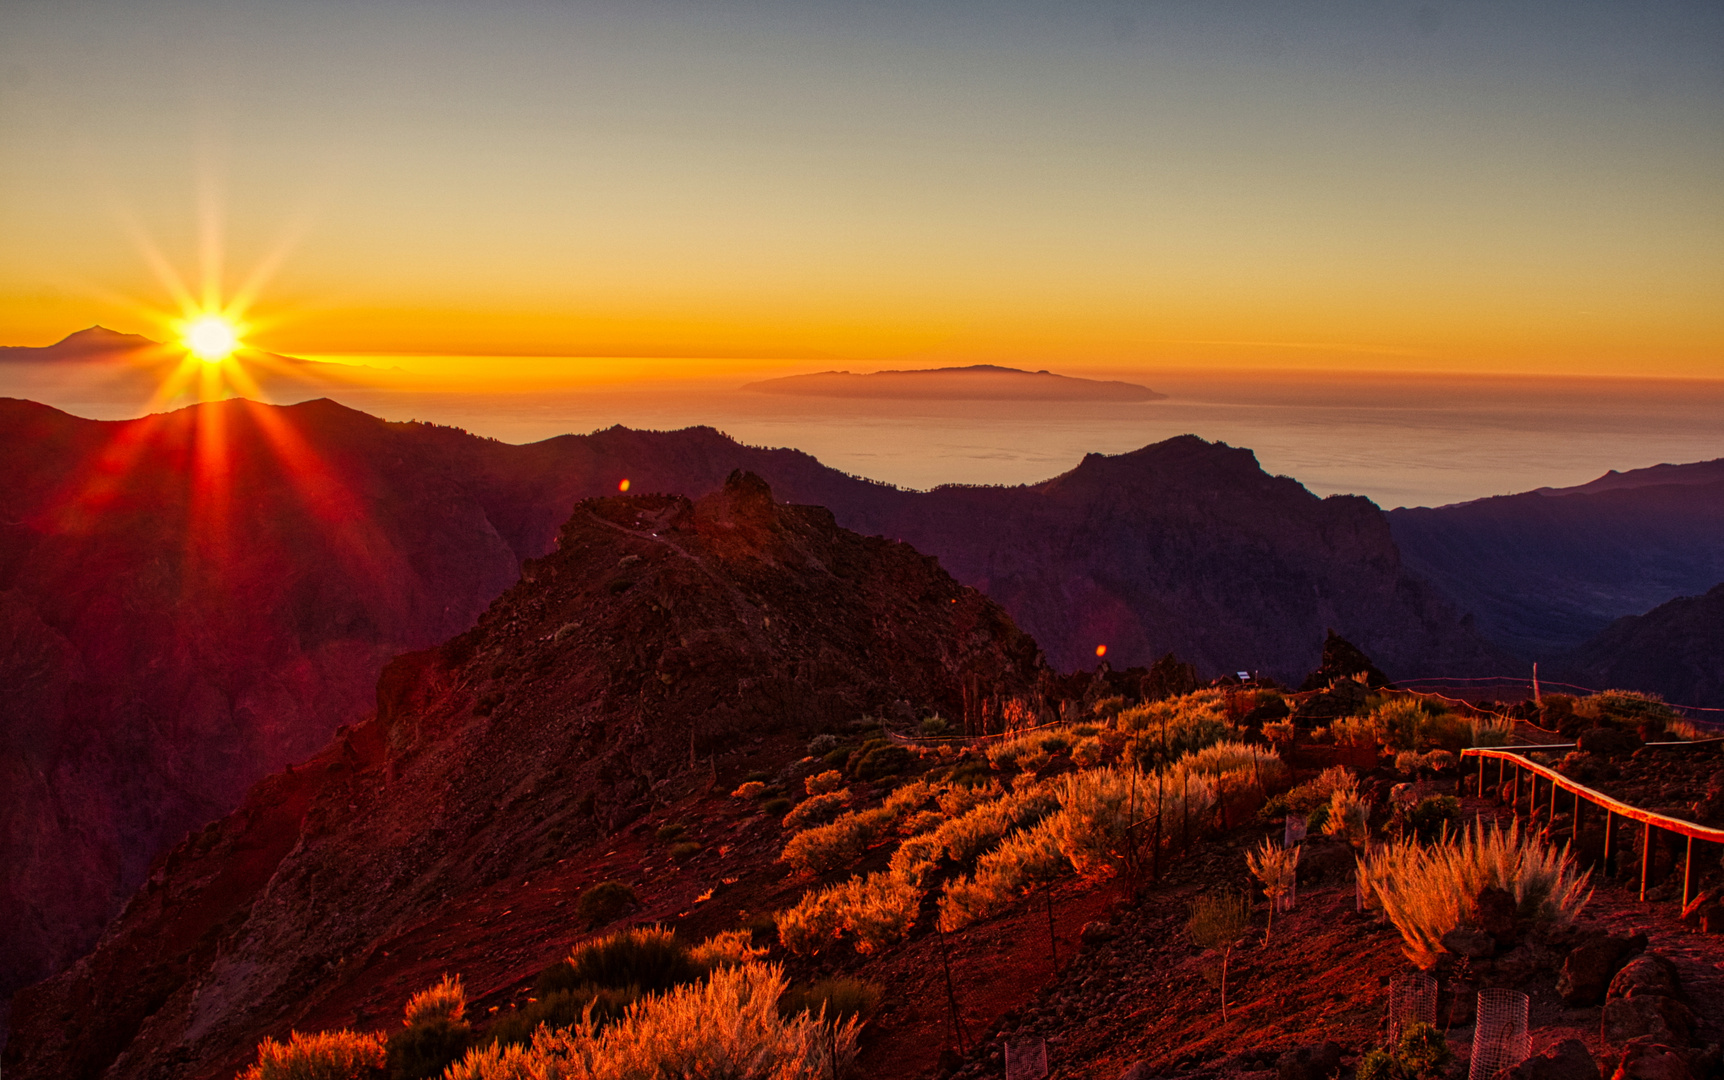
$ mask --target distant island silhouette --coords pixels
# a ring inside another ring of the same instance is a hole
[[[742,390],[769,394],[850,398],[949,400],[1153,401],[1167,396],[1146,387],[1122,381],[1101,381],[1060,375],[1044,370],[1034,372],[986,364],[933,369],[880,371],[868,374],[834,371],[783,377],[747,384]]]

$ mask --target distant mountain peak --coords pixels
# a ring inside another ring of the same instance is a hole
[[[1033,372],[990,363],[956,367],[879,371],[867,374],[833,371],[783,377],[749,384],[741,389],[759,393],[863,399],[938,400],[1115,401],[1151,401],[1167,396],[1143,386],[1121,381],[1102,381],[1056,374],[1044,369]]]
[[[72,333],[47,348],[84,351],[98,349],[137,348],[156,346],[160,343],[142,335],[124,333],[97,324]]]

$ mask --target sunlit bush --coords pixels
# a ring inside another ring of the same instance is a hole
[[[793,952],[804,955],[816,953],[846,933],[853,934],[858,952],[869,953],[902,939],[915,922],[922,895],[920,890],[898,874],[888,871],[854,878],[807,894],[797,904],[778,915],[777,923],[780,941]]]
[[[734,930],[721,932],[688,949],[688,958],[695,967],[707,971],[723,966],[733,966],[762,958],[768,950],[754,947],[752,930]]]
[[[844,787],[844,776],[839,770],[828,770],[820,773],[808,776],[804,781],[805,792],[810,796],[818,796],[836,792]]]
[[[1508,745],[1512,739],[1514,731],[1514,721],[1510,718],[1493,715],[1470,717],[1469,724],[1469,745],[1476,747],[1500,747]]]
[[[777,1006],[788,985],[779,966],[752,962],[715,972],[710,979],[636,1002],[620,1020],[602,1028],[587,1021],[565,1031],[541,1030],[529,1046],[489,1047],[473,1051],[446,1072],[447,1080],[645,1080],[662,1077],[700,1077],[715,1080],[793,1080],[831,1076],[847,1069],[854,1057],[858,1023],[854,1018],[830,1025],[804,1013],[783,1016]]]
[[[240,1074],[239,1080],[368,1080],[386,1065],[384,1042],[382,1035],[344,1031],[309,1034],[293,1032],[286,1043],[266,1038],[258,1047],[258,1061]]]
[[[1359,888],[1370,904],[1380,907],[1403,936],[1406,954],[1421,967],[1431,967],[1443,951],[1442,935],[1473,920],[1476,897],[1488,885],[1513,893],[1521,916],[1569,922],[1589,900],[1588,874],[1578,870],[1565,845],[1560,851],[1532,835],[1522,836],[1516,823],[1506,830],[1468,828],[1461,836],[1425,846],[1411,840],[1386,845],[1357,860]]]
[[[816,823],[829,821],[844,810],[848,800],[846,793],[829,792],[809,796],[791,810],[783,819],[783,826],[790,829],[804,829]]]

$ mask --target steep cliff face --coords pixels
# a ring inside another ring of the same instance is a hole
[[[547,557],[526,563],[522,578],[469,630],[437,649],[398,658],[379,680],[376,716],[350,729],[310,763],[258,783],[239,810],[174,850],[84,961],[17,996],[7,1075],[37,1077],[153,1077],[218,1075],[249,1055],[258,1037],[300,1020],[341,989],[350,964],[503,879],[535,871],[713,777],[711,762],[751,739],[808,731],[902,702],[959,716],[977,684],[998,695],[1028,691],[1043,672],[1035,645],[998,606],[904,544],[842,531],[825,509],[776,505],[763,481],[742,473],[699,503],[672,496],[615,497],[581,502]],[[473,937],[439,942],[440,961],[460,969],[484,943]]]

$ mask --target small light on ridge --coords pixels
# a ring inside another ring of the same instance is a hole
[[[1099,657],[1105,657],[1107,650],[1107,645],[1101,644],[1096,647],[1095,654]]]
[[[625,492],[629,490],[630,484],[630,480],[626,478],[623,478],[618,485],[619,492]]]

